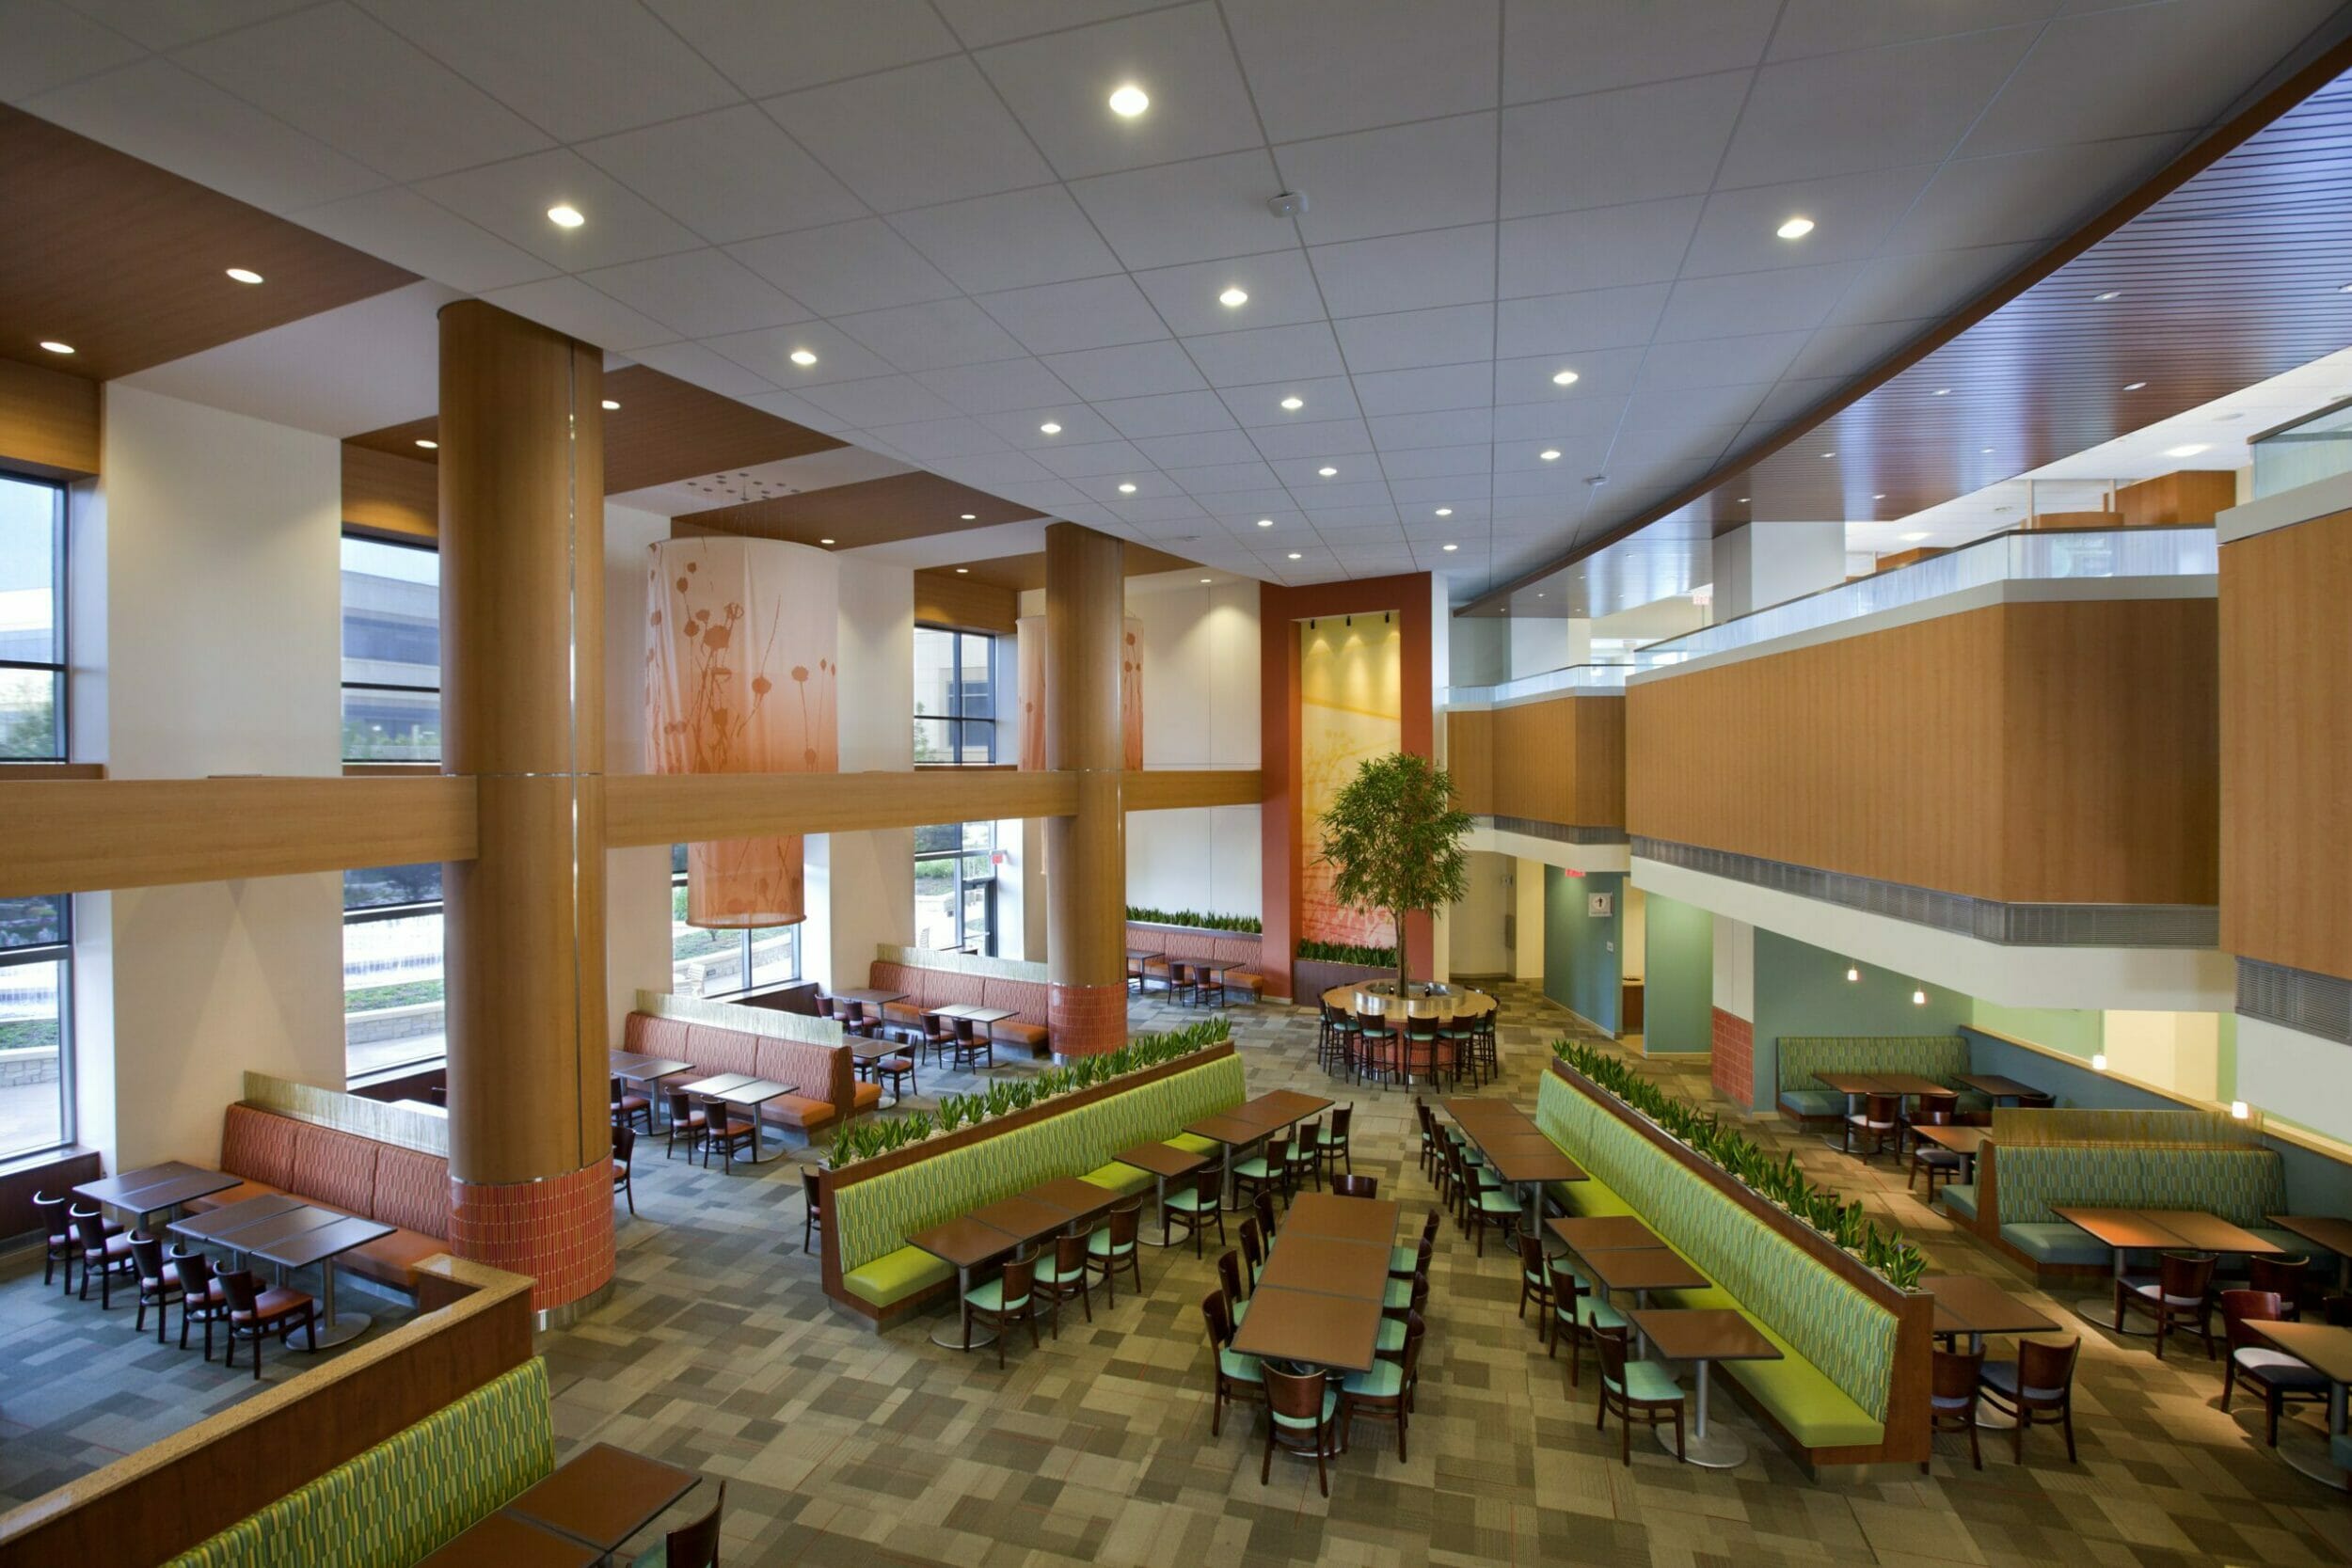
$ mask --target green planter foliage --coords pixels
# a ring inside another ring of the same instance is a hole
[[[1348,964],[1385,969],[1395,969],[1397,961],[1396,948],[1391,946],[1376,946],[1330,942],[1301,939],[1296,945],[1296,958],[1307,960]]]
[[[1263,932],[1263,923],[1259,917],[1233,914],[1207,913],[1192,911],[1168,911],[1130,905],[1126,910],[1125,917],[1129,922],[1214,930],[1255,934]]]

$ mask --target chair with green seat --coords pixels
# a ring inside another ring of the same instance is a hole
[[[1391,1310],[1384,1300],[1383,1315],[1375,1336],[1375,1354],[1380,1357],[1393,1359],[1401,1354],[1406,1328],[1413,1316],[1426,1317],[1426,1305],[1431,1290],[1426,1274],[1410,1278],[1403,1305]],[[1401,1282],[1391,1280],[1389,1290],[1393,1292]]]
[[[983,1320],[994,1332],[1000,1370],[1004,1365],[1005,1343],[1015,1322],[1026,1324],[1034,1349],[1040,1345],[1036,1326],[1037,1293],[1034,1287],[1035,1260],[1031,1256],[1006,1261],[998,1276],[964,1291],[961,1317],[964,1351],[968,1354],[974,1320]]]
[[[1329,1122],[1319,1142],[1318,1152],[1326,1177],[1337,1178],[1343,1164],[1352,1173],[1351,1132],[1353,1107],[1351,1103],[1335,1106],[1331,1112]]]
[[[1621,1462],[1630,1467],[1630,1428],[1637,1418],[1653,1428],[1669,1420],[1675,1428],[1677,1459],[1687,1458],[1687,1442],[1683,1415],[1686,1394],[1662,1366],[1647,1360],[1629,1361],[1629,1336],[1625,1330],[1599,1330],[1595,1337],[1601,1374],[1597,1407],[1596,1430],[1604,1430],[1609,1415],[1618,1415],[1621,1424]]]
[[[1419,1270],[1419,1258],[1433,1247],[1440,1218],[1437,1211],[1433,1210],[1427,1215],[1419,1243],[1391,1246],[1390,1278],[1410,1277]]]
[[[1302,1189],[1305,1180],[1311,1180],[1318,1190],[1322,1188],[1322,1145],[1324,1134],[1320,1121],[1311,1119],[1299,1127],[1290,1150],[1285,1181],[1286,1190],[1294,1194]]]
[[[1216,1267],[1235,1325],[1245,1321],[1248,1307],[1240,1257],[1229,1248],[1218,1257]]]
[[[1244,1192],[1274,1191],[1288,1198],[1291,1139],[1287,1132],[1277,1132],[1267,1136],[1261,1153],[1235,1164],[1232,1173],[1237,1198]]]
[[[1266,1249],[1263,1241],[1261,1227],[1254,1218],[1245,1217],[1240,1224],[1241,1251],[1248,1267],[1248,1280],[1250,1288],[1254,1292],[1264,1263]]]
[[[1042,1261],[1035,1272],[1034,1284],[1047,1305],[1053,1335],[1058,1339],[1058,1314],[1061,1302],[1073,1297],[1081,1301],[1088,1322],[1091,1323],[1090,1273],[1089,1266],[1089,1238],[1084,1235],[1065,1233],[1055,1238],[1053,1257]]]
[[[1419,1133],[1419,1164],[1423,1173],[1434,1180],[1437,1175],[1436,1163],[1439,1138],[1434,1115],[1422,1097],[1415,1095],[1414,1106]]]
[[[1426,1331],[1425,1320],[1416,1312],[1405,1321],[1400,1360],[1376,1359],[1371,1369],[1347,1375],[1343,1381],[1337,1420],[1343,1433],[1351,1433],[1353,1420],[1359,1417],[1393,1421],[1397,1432],[1399,1463],[1406,1463],[1406,1433],[1410,1390],[1417,1374],[1420,1349]]]
[[[1270,1194],[1262,1191],[1254,1195],[1252,1206],[1262,1238],[1269,1250],[1277,1234],[1276,1207]]]
[[[717,1568],[726,1483],[722,1480],[712,1508],[703,1516],[666,1533],[662,1542],[632,1562],[631,1568]]]
[[[1216,1226],[1220,1244],[1226,1240],[1219,1196],[1220,1176],[1215,1168],[1209,1168],[1195,1174],[1188,1181],[1168,1192],[1160,1204],[1164,1234],[1181,1225],[1191,1237],[1198,1259],[1201,1255],[1201,1234],[1211,1223]]]
[[[1547,1325],[1554,1302],[1549,1264],[1541,1237],[1532,1230],[1522,1229],[1518,1238],[1522,1277],[1518,1315],[1524,1321],[1528,1305],[1532,1299],[1537,1307],[1536,1325],[1540,1338],[1548,1333]]]
[[[1581,1384],[1581,1366],[1585,1343],[1603,1333],[1623,1333],[1629,1327],[1622,1312],[1593,1294],[1588,1281],[1563,1258],[1549,1260],[1552,1286],[1553,1310],[1547,1348],[1548,1359],[1553,1357],[1563,1338],[1567,1338],[1571,1353],[1568,1373],[1571,1387]]]
[[[1329,1494],[1326,1457],[1336,1429],[1334,1420],[1341,1392],[1329,1386],[1327,1373],[1320,1370],[1303,1373],[1290,1373],[1274,1366],[1263,1366],[1263,1393],[1269,1416],[1266,1443],[1262,1463],[1262,1486],[1269,1481],[1272,1458],[1277,1446],[1301,1452],[1311,1452],[1316,1459],[1319,1489],[1327,1499]]]
[[[1407,1087],[1418,1079],[1435,1088],[1438,1081],[1438,1030],[1435,1021],[1415,1019],[1407,1022],[1402,1037],[1402,1076]]]
[[[1235,1399],[1263,1399],[1263,1373],[1259,1358],[1237,1353],[1231,1349],[1236,1324],[1222,1291],[1212,1291],[1203,1299],[1202,1309],[1215,1359],[1212,1436],[1221,1435],[1221,1416],[1226,1403]]]
[[[1106,1291],[1106,1307],[1116,1307],[1115,1275],[1122,1269],[1130,1274],[1137,1295],[1143,1294],[1137,1240],[1141,1204],[1139,1199],[1111,1209],[1103,1223],[1087,1234],[1087,1268],[1102,1275]],[[1163,1222],[1168,1221],[1168,1210],[1163,1208]]]
[[[1476,1243],[1477,1256],[1483,1257],[1484,1231],[1490,1223],[1502,1229],[1507,1237],[1518,1233],[1524,1207],[1518,1197],[1482,1168],[1471,1172],[1471,1189],[1466,1196],[1470,1227]]]
[[[1418,1252],[1412,1273],[1404,1278],[1391,1277],[1384,1284],[1383,1312],[1386,1317],[1400,1317],[1426,1297],[1433,1243],[1425,1240]]]

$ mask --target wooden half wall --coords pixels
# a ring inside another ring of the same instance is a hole
[[[1466,810],[1477,815],[1514,817],[1568,826],[1623,828],[1626,822],[1626,700],[1620,692],[1573,694],[1498,708],[1450,710],[1446,716],[1446,762]]]
[[[2219,899],[2217,604],[2213,598],[2005,603],[1632,683],[1626,701],[1630,833],[2002,902],[2212,905]]]

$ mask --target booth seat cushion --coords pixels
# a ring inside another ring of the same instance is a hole
[[[1181,1132],[1163,1141],[1170,1146],[1188,1152],[1209,1155],[1217,1155],[1223,1147],[1215,1141],[1197,1134]]]
[[[1802,1117],[1835,1117],[1844,1114],[1845,1097],[1827,1089],[1788,1089],[1781,1091],[1779,1098],[1780,1106],[1792,1115]]]
[[[827,1125],[836,1118],[838,1113],[831,1103],[795,1094],[787,1094],[765,1102],[761,1108],[762,1117],[805,1132]]]
[[[427,1259],[450,1252],[446,1240],[405,1227],[337,1257],[337,1265],[410,1293],[416,1290],[418,1265]]]
[[[230,1104],[224,1115],[220,1169],[276,1190],[284,1190],[293,1183],[296,1133],[302,1124],[289,1117],[242,1104]]]
[[[2020,1224],[2003,1224],[1999,1228],[1999,1238],[2039,1263],[2063,1265],[2109,1265],[2113,1259],[2111,1250],[2080,1228],[2067,1222],[2039,1222]]]
[[[1263,996],[1266,988],[1266,981],[1263,975],[1250,971],[1235,969],[1227,971],[1224,975],[1225,986],[1232,990],[1247,990],[1254,996]]]
[[[878,1082],[861,1081],[852,1085],[852,1114],[862,1114],[878,1106],[881,1101],[882,1089]]]
[[[996,1022],[991,1029],[992,1037],[999,1043],[1021,1047],[1035,1053],[1042,1052],[1049,1042],[1049,1033],[1046,1026],[1012,1020]]]
[[[910,1244],[885,1253],[858,1268],[843,1273],[843,1284],[848,1290],[873,1306],[885,1308],[922,1291],[953,1278],[954,1271],[946,1262]]]
[[[1079,1179],[1125,1196],[1154,1187],[1154,1179],[1151,1173],[1119,1162],[1114,1161],[1085,1174]]]
[[[755,1072],[761,1078],[792,1085],[797,1097],[831,1104],[834,1088],[836,1059],[842,1047],[761,1037],[755,1039]]]
[[[1939,1190],[1938,1200],[1943,1207],[1956,1215],[1972,1223],[1979,1217],[1978,1190],[1975,1184],[1947,1184]]]
[[[1782,1360],[1741,1362],[1717,1369],[1731,1375],[1759,1403],[1764,1405],[1798,1444],[1809,1449],[1874,1445],[1885,1441],[1885,1428],[1813,1363],[1804,1358],[1784,1338],[1751,1313],[1743,1313],[1750,1323],[1785,1353]]]

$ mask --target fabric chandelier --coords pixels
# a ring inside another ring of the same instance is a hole
[[[1018,767],[1025,771],[1045,769],[1045,697],[1044,692],[1045,617],[1024,616],[1016,624],[1019,738]],[[1141,620],[1131,616],[1123,619],[1121,644],[1120,702],[1124,768],[1134,770],[1143,768],[1143,720]]]
[[[836,719],[838,566],[829,552],[775,541],[702,536],[650,545],[645,671],[645,768],[657,773],[833,772],[839,767]],[[806,918],[802,836],[788,835],[689,845],[688,924],[737,929],[795,924]]]

